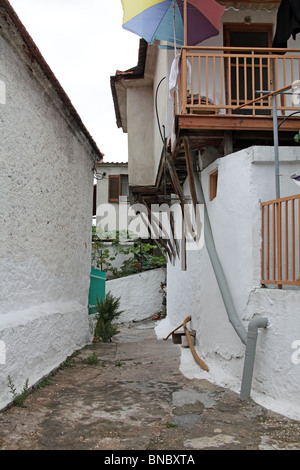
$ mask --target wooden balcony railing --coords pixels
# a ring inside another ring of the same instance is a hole
[[[181,62],[177,101],[175,114],[227,114],[231,115],[238,114],[253,116],[272,115],[272,97],[266,97],[254,103],[248,104],[260,96],[259,91],[273,91],[284,88],[293,83],[297,86],[300,79],[300,49],[287,50],[256,48],[232,48],[226,47],[220,48],[182,47]],[[277,105],[278,115],[285,115],[286,111],[295,111],[299,106],[300,101],[299,96],[291,93],[277,95]]]
[[[300,237],[300,194],[298,195],[282,198],[267,202],[261,204],[262,216],[262,249],[261,272],[261,280],[262,284],[292,285],[300,285]]]

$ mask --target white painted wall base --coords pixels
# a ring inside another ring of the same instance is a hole
[[[12,312],[6,315],[0,315],[0,322],[1,340],[5,346],[5,364],[0,364],[0,410],[12,401],[12,396],[8,386],[8,376],[10,376],[18,392],[22,390],[27,379],[30,387],[61,364],[70,354],[86,345],[91,339],[88,320],[88,309],[77,302],[58,303],[44,304],[24,310]]]

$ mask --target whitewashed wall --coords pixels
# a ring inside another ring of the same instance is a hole
[[[110,292],[115,297],[120,297],[120,308],[123,312],[118,319],[118,322],[127,323],[133,321],[142,321],[162,311],[163,301],[163,293],[161,287],[161,283],[165,283],[166,279],[166,270],[163,268],[159,268],[120,278],[108,281],[106,284],[106,292]]]
[[[1,59],[0,78],[6,85],[6,99],[0,110],[0,168],[0,198],[1,202],[0,247],[0,341],[5,344],[5,364],[0,363],[0,409],[12,399],[7,384],[7,378],[9,374],[17,389],[21,389],[28,378],[30,386],[58,365],[74,350],[86,344],[89,337],[88,320],[88,297],[90,278],[92,204],[93,194],[92,150],[85,137],[69,116],[36,64],[31,64],[15,34],[14,44],[10,43],[10,33],[3,24],[0,37],[0,55]]]
[[[275,199],[275,177],[273,148],[263,147],[253,147],[219,159],[203,171],[201,176],[210,219],[217,249],[233,298],[236,310],[246,329],[250,320],[256,313],[269,319],[268,329],[259,332],[256,361],[251,396],[266,406],[300,420],[300,401],[299,392],[300,382],[299,365],[293,363],[292,356],[295,351],[292,347],[294,341],[300,340],[300,291],[293,289],[274,290],[260,288],[260,201]],[[240,391],[244,359],[245,347],[229,322],[206,247],[200,250],[187,253],[187,272],[181,272],[179,261],[175,266],[168,265],[167,275],[168,279],[167,309],[170,327],[177,327],[190,314],[192,318],[191,327],[196,330],[196,347],[199,354],[211,369],[209,373],[196,371],[196,376],[202,376],[221,385]],[[291,179],[289,175],[300,171],[300,148],[280,148],[281,196],[297,194],[299,189]],[[218,195],[213,201],[209,201],[208,192],[209,175],[218,165]],[[190,361],[187,368],[195,362],[190,356]]]

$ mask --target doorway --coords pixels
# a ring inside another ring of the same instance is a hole
[[[262,55],[268,55],[268,51],[254,51],[254,57],[250,55],[253,48],[262,48],[264,49],[272,47],[272,38],[273,24],[254,24],[235,23],[231,24],[224,24],[224,46],[234,48],[230,51],[233,56],[227,61],[226,72],[226,89],[227,99],[234,107],[242,105],[258,97],[256,90],[271,90],[272,86],[272,68],[267,58],[262,57]],[[258,102],[254,109],[241,109],[230,112],[241,114],[269,115],[271,110],[265,109],[268,105],[268,99]],[[239,51],[233,49],[236,47],[249,47],[249,51],[246,52],[247,57]]]

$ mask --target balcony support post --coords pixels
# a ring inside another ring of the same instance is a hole
[[[273,131],[274,147],[275,169],[275,176],[276,194],[276,198],[280,199],[280,182],[279,161],[279,150],[278,129],[278,123],[277,102],[277,94],[272,95],[273,115]]]

